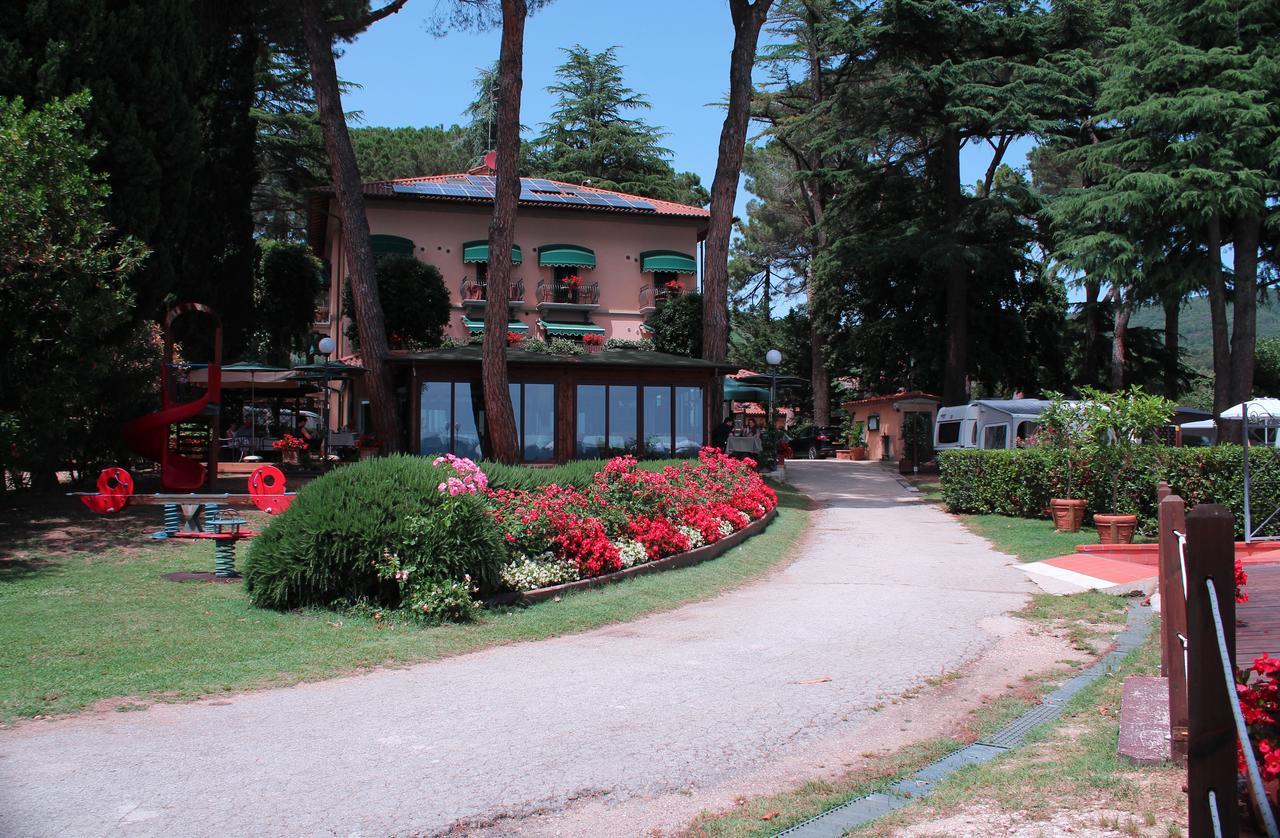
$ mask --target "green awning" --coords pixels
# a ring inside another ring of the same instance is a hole
[[[464,316],[462,320],[464,325],[470,333],[483,333],[484,329],[484,319],[476,320]],[[528,325],[520,321],[509,321],[507,328],[507,332],[516,332],[523,333],[529,330]]]
[[[466,241],[463,245],[463,263],[487,263],[489,259],[489,245],[487,240]],[[512,264],[518,264],[522,263],[522,255],[521,248],[517,245],[512,245]]]
[[[405,255],[412,256],[414,252],[414,244],[411,240],[399,236],[379,234],[370,235],[370,245],[375,258],[388,255]]]
[[[724,399],[728,401],[754,402],[765,403],[769,400],[769,388],[758,387],[747,385],[726,377],[724,381]]]
[[[603,327],[590,323],[550,322],[539,320],[540,324],[548,335],[571,335],[602,334],[606,331]]]
[[[640,253],[642,272],[669,272],[693,274],[697,273],[696,261],[693,256],[672,250],[653,250]]]
[[[561,266],[594,268],[596,264],[595,254],[591,249],[577,245],[567,244],[551,244],[542,246],[539,250],[539,265],[545,267]]]

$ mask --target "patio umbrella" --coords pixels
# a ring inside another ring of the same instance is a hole
[[[250,385],[251,437],[251,453],[256,452],[256,419],[255,378],[259,374],[288,372],[285,368],[249,361],[242,361],[227,365],[222,368],[223,374],[239,374],[248,376]]]
[[[325,380],[345,377],[356,374],[361,374],[366,371],[364,367],[351,365],[338,361],[326,361],[321,362],[294,366],[292,378],[314,380],[318,379]]]

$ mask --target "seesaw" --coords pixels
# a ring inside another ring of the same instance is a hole
[[[257,534],[243,528],[247,521],[234,515],[227,507],[253,506],[269,515],[279,514],[288,508],[297,493],[284,492],[285,478],[280,469],[272,465],[264,465],[254,470],[248,480],[249,494],[219,493],[170,493],[134,494],[134,480],[125,469],[117,467],[103,469],[97,481],[97,493],[78,492],[69,494],[79,498],[89,509],[100,514],[114,514],[131,504],[164,506],[164,529],[153,533],[152,538],[159,540],[172,538],[210,540],[215,543],[215,576],[223,579],[239,577],[235,569],[235,542]],[[186,578],[190,574],[174,574]]]

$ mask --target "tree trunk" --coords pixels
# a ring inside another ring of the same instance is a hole
[[[1091,277],[1086,277],[1084,281],[1085,297],[1083,312],[1084,316],[1085,336],[1082,354],[1083,364],[1080,377],[1081,383],[1092,386],[1100,384],[1101,357],[1098,348],[1101,342],[1100,281]]]
[[[1215,418],[1223,411],[1232,405],[1230,383],[1231,359],[1225,304],[1226,300],[1225,283],[1221,262],[1221,226],[1219,217],[1213,214],[1206,224],[1205,237],[1208,263],[1208,293],[1212,338],[1214,381],[1214,391],[1213,410]]]
[[[1165,353],[1164,386],[1165,394],[1169,399],[1177,400],[1179,392],[1180,343],[1179,326],[1182,298],[1180,296],[1163,299],[1164,319],[1164,345]]]
[[[324,25],[321,0],[301,0],[299,7],[315,94],[318,115],[332,172],[334,193],[342,215],[348,267],[363,365],[367,372],[364,377],[375,431],[386,451],[398,451],[401,446],[394,387],[387,359],[388,348],[383,310],[378,292],[375,262],[370,243],[368,222],[358,169],[342,107],[331,38]]]
[[[519,458],[519,443],[508,379],[506,342],[509,292],[512,268],[511,253],[520,184],[518,167],[523,37],[527,8],[526,0],[502,0],[502,30],[498,76],[498,86],[495,201],[489,231],[489,262],[488,289],[482,352],[482,375],[490,457],[504,463],[515,463]]]
[[[808,263],[807,283],[810,305],[811,341],[811,386],[813,397],[815,426],[831,425],[830,376],[825,359],[826,334],[819,322],[818,311],[828,312],[820,284],[815,281],[812,256]],[[817,29],[818,17],[813,6],[806,6],[807,36],[805,40],[809,69],[808,78],[811,101],[815,110],[820,107],[825,97],[825,88]],[[810,177],[805,186],[812,227],[815,231],[814,252],[819,253],[825,250],[828,238],[823,222],[825,215],[825,203],[821,180]],[[825,162],[820,152],[815,159],[813,168],[821,168]]]
[[[731,57],[728,107],[719,142],[717,167],[712,185],[710,217],[704,252],[703,293],[704,297],[703,358],[719,362],[726,359],[728,336],[728,256],[732,221],[749,120],[752,89],[751,73],[754,65],[758,36],[773,0],[729,0],[735,33]]]
[[[1231,356],[1230,403],[1235,404],[1252,398],[1256,341],[1256,324],[1258,257],[1260,222],[1256,216],[1247,215],[1236,220],[1234,227],[1233,258],[1234,278],[1233,319],[1231,339]]]
[[[813,391],[814,415],[814,424],[820,426],[831,425],[830,382],[830,376],[825,364],[824,350],[825,342],[825,335],[817,326],[816,321],[811,317],[811,384]]]
[[[968,400],[967,361],[968,326],[967,319],[967,303],[968,267],[958,253],[949,254],[946,270],[946,291],[947,347],[943,386],[943,405],[965,404]],[[962,205],[960,159],[960,139],[953,127],[944,131],[941,153],[943,157],[941,171],[946,231],[954,252],[959,248],[959,228]]]
[[[1114,306],[1113,329],[1111,357],[1110,388],[1115,391],[1123,390],[1125,384],[1126,341],[1128,327],[1132,312],[1134,291],[1131,285],[1122,289],[1117,286],[1112,286],[1111,295]]]

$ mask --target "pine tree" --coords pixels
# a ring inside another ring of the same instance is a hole
[[[647,98],[625,85],[615,46],[595,54],[581,45],[565,49],[566,61],[556,70],[559,81],[546,89],[557,96],[557,104],[539,136],[532,142],[529,170],[547,178],[691,204],[705,204],[707,195],[694,174],[677,174],[668,161],[672,153],[660,145],[664,132],[630,114],[652,107]]]

